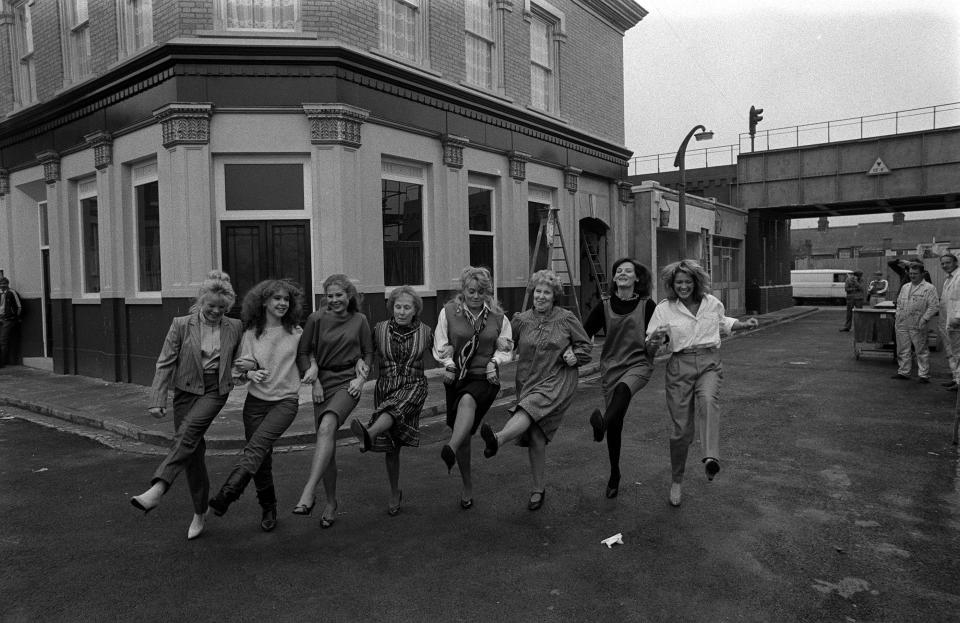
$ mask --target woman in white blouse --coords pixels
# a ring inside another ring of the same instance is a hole
[[[721,333],[728,334],[737,329],[755,328],[758,323],[754,317],[743,322],[725,315],[723,304],[710,293],[710,277],[696,261],[687,259],[667,265],[660,275],[666,298],[657,305],[647,327],[647,352],[654,352],[666,344],[672,354],[667,366],[665,387],[667,406],[675,428],[670,439],[672,479],[669,497],[671,505],[680,506],[681,488],[689,447],[694,438],[695,429],[699,428],[706,475],[709,481],[719,472],[719,392],[722,375],[722,364],[719,353]]]

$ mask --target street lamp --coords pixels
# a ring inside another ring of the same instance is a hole
[[[679,148],[673,165],[679,169],[678,210],[679,222],[678,226],[679,242],[679,259],[686,259],[687,255],[686,232],[686,216],[685,193],[686,184],[685,173],[685,154],[688,143],[692,136],[698,141],[712,139],[713,133],[701,125],[697,125],[689,131]]]

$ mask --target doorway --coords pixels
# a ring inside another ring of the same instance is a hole
[[[309,220],[244,220],[244,221],[221,221],[221,235],[223,270],[229,274],[238,298],[234,307],[228,314],[239,318],[242,300],[251,287],[262,280],[274,278],[289,279],[299,284],[303,290],[305,315],[313,309],[310,237]]]

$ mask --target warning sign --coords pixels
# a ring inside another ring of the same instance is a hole
[[[872,176],[888,174],[892,171],[883,163],[882,159],[877,158],[875,162],[866,174],[869,176]]]

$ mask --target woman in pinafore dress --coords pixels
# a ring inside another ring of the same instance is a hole
[[[379,374],[375,389],[375,409],[366,426],[355,418],[351,423],[351,429],[361,446],[361,451],[383,452],[391,491],[387,512],[390,517],[399,514],[403,491],[399,488],[399,457],[402,446],[419,447],[419,419],[428,391],[424,370],[423,357],[432,344],[432,330],[419,320],[423,306],[421,298],[411,286],[400,286],[392,291],[388,299],[388,307],[392,313],[392,320],[378,322],[373,329],[373,341],[379,365]]]
[[[486,422],[482,424],[480,431],[486,446],[484,454],[488,459],[496,454],[500,445],[516,438],[518,445],[528,447],[533,487],[528,504],[528,510],[539,510],[545,499],[544,477],[545,448],[556,432],[577,388],[579,366],[590,361],[591,343],[580,322],[572,312],[554,305],[562,293],[562,282],[552,270],[541,270],[531,276],[527,289],[532,293],[533,309],[516,314],[511,324],[519,360],[516,376],[517,402],[511,417],[497,434]]]
[[[499,392],[499,366],[511,360],[512,344],[511,324],[505,320],[503,311],[493,296],[493,283],[489,270],[482,267],[467,267],[462,271],[460,281],[461,291],[440,310],[434,340],[434,357],[444,369],[443,378],[446,395],[446,422],[451,431],[451,438],[441,451],[441,457],[449,472],[455,464],[459,465],[463,486],[460,499],[461,509],[468,510],[473,508],[470,440]]]
[[[632,397],[648,383],[653,371],[653,358],[645,352],[645,325],[655,309],[655,304],[649,297],[652,278],[649,270],[633,258],[622,258],[613,263],[612,280],[617,287],[602,304],[593,309],[583,327],[591,337],[605,329],[605,337],[601,357],[601,382],[606,410],[595,409],[590,418],[595,441],[600,442],[606,435],[610,469],[610,474],[605,492],[606,498],[616,498],[621,477],[620,461],[623,421]]]
[[[345,274],[333,274],[324,281],[325,306],[308,317],[298,353],[298,360],[301,366],[308,366],[308,382],[312,382],[316,436],[316,445],[309,476],[293,514],[310,515],[315,504],[316,488],[322,477],[326,499],[324,510],[321,516],[321,528],[329,528],[334,524],[338,505],[336,494],[337,472],[335,457],[335,443],[336,433],[358,403],[362,388],[368,374],[373,352],[371,333],[367,319],[359,310],[359,295],[356,288]]]

